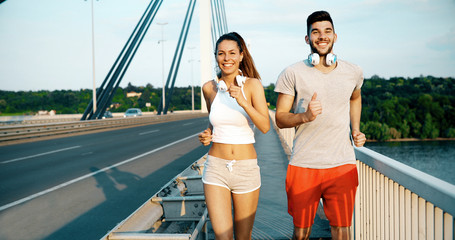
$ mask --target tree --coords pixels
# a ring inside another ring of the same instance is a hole
[[[455,138],[455,128],[450,128],[448,129],[447,129],[446,133],[446,137],[451,138]]]
[[[278,93],[274,92],[275,86],[274,84],[270,84],[270,85],[264,88],[264,91],[267,102],[270,109],[275,109],[276,107],[275,105],[278,97]]]
[[[433,123],[431,114],[429,113],[428,112],[425,116],[425,121],[422,127],[422,132],[420,136],[421,139],[429,138],[433,139],[438,137],[439,135],[439,129],[437,129]]]
[[[374,140],[385,141],[391,139],[391,137],[390,130],[387,124],[378,122],[369,121],[364,124],[362,122],[361,127],[361,131],[366,134],[365,135],[367,139]]]
[[[146,108],[146,103],[149,102],[150,104],[150,99],[151,95],[150,90],[147,88],[145,88],[141,96],[139,97],[138,102],[140,108]]]

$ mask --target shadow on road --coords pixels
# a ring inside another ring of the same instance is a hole
[[[191,164],[209,151],[207,147],[200,146],[188,153],[180,157],[173,160],[166,165],[143,178],[133,173],[121,171],[115,167],[107,172],[101,172],[93,176],[96,179],[97,187],[101,188],[106,198],[104,202],[81,215],[77,217],[71,222],[44,239],[48,240],[63,239],[99,239],[116,226],[121,221],[127,217],[146,201],[164,185],[181,172]],[[91,172],[100,170],[92,166]],[[119,183],[122,189],[118,190]]]

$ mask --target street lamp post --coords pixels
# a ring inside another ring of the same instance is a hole
[[[192,50],[191,51],[191,59],[189,61],[191,64],[191,83],[192,99],[192,111],[194,111],[194,87],[193,70],[193,64],[195,60],[193,58],[193,50],[196,48],[194,47],[189,47],[188,49]]]
[[[92,36],[92,69],[93,87],[92,91],[93,99],[93,113],[94,115],[97,109],[96,90],[95,68],[95,46],[94,31],[95,33],[94,26],[94,5],[93,0],[91,0],[91,12]]]
[[[168,22],[165,22],[161,23],[156,23],[161,26],[162,34],[161,40],[160,40],[157,42],[162,44],[162,87],[162,105],[163,113],[164,115],[165,103],[165,85],[164,62],[164,27],[167,23]]]

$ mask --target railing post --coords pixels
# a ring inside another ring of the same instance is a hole
[[[354,214],[353,229],[352,236],[354,236],[354,239],[361,239],[360,231],[359,230],[361,227],[361,204],[360,197],[362,193],[361,186],[358,186],[357,192],[355,196],[355,203],[358,203],[354,205]],[[360,179],[362,175],[361,167],[361,163],[357,160],[356,163],[358,174],[359,179]]]
[[[406,224],[405,217],[405,188],[402,186],[400,186],[399,191],[399,201],[400,201],[399,205],[400,213],[399,211],[400,219],[399,217],[400,225],[399,223],[400,231],[400,239],[405,239],[405,228]]]
[[[444,213],[444,238],[442,239],[454,239],[453,233],[454,229],[454,223],[453,216],[447,213]]]
[[[426,236],[426,203],[425,199],[419,197],[418,200],[418,211],[419,215],[418,220],[418,234],[419,232],[418,238],[423,240],[427,239]]]
[[[442,240],[443,238],[443,232],[444,228],[443,223],[443,210],[437,207],[435,209],[435,239],[438,240]]]
[[[426,227],[426,239],[429,240],[434,240],[434,206],[432,203],[428,202],[426,202],[426,221],[425,219],[426,224],[425,229]]]
[[[384,231],[385,239],[390,239],[391,234],[390,215],[389,211],[391,207],[391,204],[389,200],[389,179],[388,177],[384,177],[384,190],[385,194],[384,198],[385,204],[384,212],[385,216],[384,215],[385,220],[384,225],[385,229]]]

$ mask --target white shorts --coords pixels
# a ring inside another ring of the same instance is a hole
[[[214,185],[224,187],[233,193],[238,194],[248,193],[259,189],[261,185],[260,168],[257,163],[257,159],[235,160],[228,160],[208,155],[204,165],[202,180],[204,184]]]

